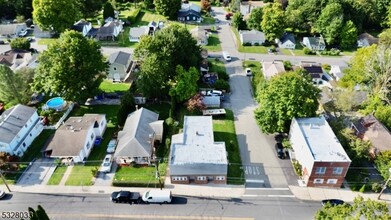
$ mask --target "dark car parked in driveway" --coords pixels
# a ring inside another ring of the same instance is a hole
[[[276,143],[275,146],[276,151],[277,155],[277,157],[281,159],[285,159],[286,157],[286,153],[284,148],[282,144],[283,143]]]
[[[119,203],[140,203],[141,199],[141,197],[140,193],[136,192],[124,191],[116,191],[111,194],[111,198],[112,202]]]

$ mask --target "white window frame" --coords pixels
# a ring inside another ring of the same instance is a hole
[[[327,169],[326,167],[316,167],[315,175],[316,174],[325,174],[325,173]]]
[[[197,181],[203,181],[207,180],[206,176],[197,176]]]
[[[323,184],[324,180],[325,179],[319,178],[315,178],[317,179],[314,179],[313,183],[316,184]]]
[[[218,180],[225,180],[225,176],[216,176],[215,179]]]
[[[328,179],[327,182],[327,184],[337,184],[338,180],[339,179]]]
[[[333,174],[341,175],[343,171],[343,167],[333,167]]]

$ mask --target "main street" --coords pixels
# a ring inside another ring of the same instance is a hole
[[[232,220],[273,219],[278,219],[301,220],[312,219],[316,211],[320,206],[320,202],[303,202],[293,198],[270,198],[266,197],[260,198],[206,198],[175,196],[172,204],[118,204],[110,202],[108,194],[63,194],[53,195],[45,194],[13,193],[12,197],[8,196],[4,200],[0,200],[1,212],[26,212],[29,206],[36,209],[38,205],[42,206],[48,214],[51,220],[61,219],[62,220],[87,219],[151,219],[155,220],[164,219],[209,219]]]

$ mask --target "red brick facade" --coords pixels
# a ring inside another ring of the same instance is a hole
[[[225,176],[170,176],[171,182],[171,183],[176,184],[188,184],[192,183],[197,184],[206,184],[211,182],[215,184],[226,184],[226,181],[227,177]]]
[[[312,172],[306,176],[305,177],[305,173],[303,173],[306,180],[308,188],[309,187],[333,187],[337,188],[341,187],[347,172],[350,165],[350,162],[315,162],[313,166]],[[319,171],[319,173],[316,172]]]

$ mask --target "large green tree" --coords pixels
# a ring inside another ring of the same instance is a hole
[[[182,66],[178,65],[176,68],[176,75],[172,81],[171,82],[171,87],[169,93],[171,97],[175,97],[175,100],[181,102],[187,100],[196,94],[198,88],[197,83],[198,80],[200,75],[198,71],[195,67],[190,67],[189,71],[186,71]]]
[[[25,72],[21,70],[15,73],[7,66],[0,64],[0,100],[1,100],[12,105],[20,103],[25,104],[28,100],[31,94],[29,84],[34,73],[28,72],[24,74]]]
[[[73,31],[67,31],[62,34],[58,40],[48,46],[48,49],[39,56],[39,65],[35,76],[33,85],[34,91],[50,93],[59,95],[70,101],[83,101],[87,98],[93,96],[96,92],[103,78],[103,73],[107,69],[107,65],[103,56],[100,50],[100,46],[95,40],[86,38],[80,33]]]
[[[54,31],[58,33],[62,33],[65,30],[72,26],[81,16],[80,7],[79,2],[74,0],[33,0],[33,20],[41,29],[50,31]]]
[[[107,2],[104,4],[103,13],[103,19],[105,19],[109,17],[110,17],[114,18],[115,14],[114,13],[114,9],[113,5],[109,2]]]
[[[80,9],[83,17],[86,18],[93,17],[102,9],[103,1],[101,0],[79,0],[80,2]]]
[[[318,108],[318,101],[320,90],[313,85],[312,81],[305,73],[297,72],[289,72],[271,78],[266,84],[257,94],[257,98],[259,105],[255,112],[255,117],[263,132],[267,133],[284,132],[288,132],[291,121],[294,117],[311,117],[316,115],[316,111]]]
[[[243,19],[243,15],[238,11],[234,13],[232,20],[232,25],[239,30],[242,30],[246,28],[246,23]]]
[[[357,41],[358,31],[356,27],[352,21],[350,20],[346,22],[342,28],[340,35],[340,44],[343,49],[345,49],[353,47],[356,43]]]
[[[141,61],[141,70],[138,75],[137,87],[147,96],[152,96],[159,97],[168,95],[169,82],[175,79],[176,76],[175,67],[179,65],[183,67],[185,70],[189,70],[189,68],[198,66],[201,59],[200,48],[197,44],[196,40],[192,38],[190,32],[184,27],[176,25],[172,25],[158,32],[153,36],[143,37],[133,53],[136,59]]]
[[[263,12],[262,7],[257,7],[259,8],[254,8],[251,12],[251,13],[248,19],[247,20],[247,26],[251,29],[253,29],[257,30],[262,31],[261,25],[263,14]]]
[[[387,28],[389,29],[384,29],[379,35],[379,44],[380,44],[386,47],[391,47],[391,28]]]
[[[16,49],[29,50],[30,48],[30,42],[26,39],[28,38],[16,38],[11,41],[10,46],[12,49]]]
[[[342,6],[338,3],[331,3],[326,6],[322,11],[320,15],[315,24],[315,31],[322,34],[327,44],[334,44],[336,41],[343,25],[343,11]]]
[[[386,220],[391,218],[389,212],[387,203],[383,201],[377,201],[369,199],[365,200],[360,195],[354,199],[353,205],[344,204],[344,205],[331,206],[330,204],[325,205],[325,206],[318,210],[314,218],[318,220],[325,219],[375,219],[379,220],[382,219]]]
[[[263,8],[263,15],[261,25],[261,27],[268,41],[273,41],[277,38],[279,38],[283,35],[285,26],[285,17],[284,12],[282,8],[282,5],[278,2],[276,2],[272,4],[269,4]]]
[[[319,0],[289,0],[289,3],[285,11],[286,19],[287,26],[291,28],[295,31],[295,30],[304,31],[310,31],[312,26],[312,24],[314,24],[320,13],[321,8],[319,6]]]
[[[389,170],[391,167],[391,150],[387,150],[389,151],[384,151],[376,157],[375,162],[377,169],[380,173],[384,180],[388,180],[386,179],[390,178],[390,174]],[[391,181],[388,186],[390,187],[391,185]]]
[[[179,10],[181,7],[182,1],[180,0],[154,0],[155,8],[158,13],[169,18],[170,19],[175,19]]]

